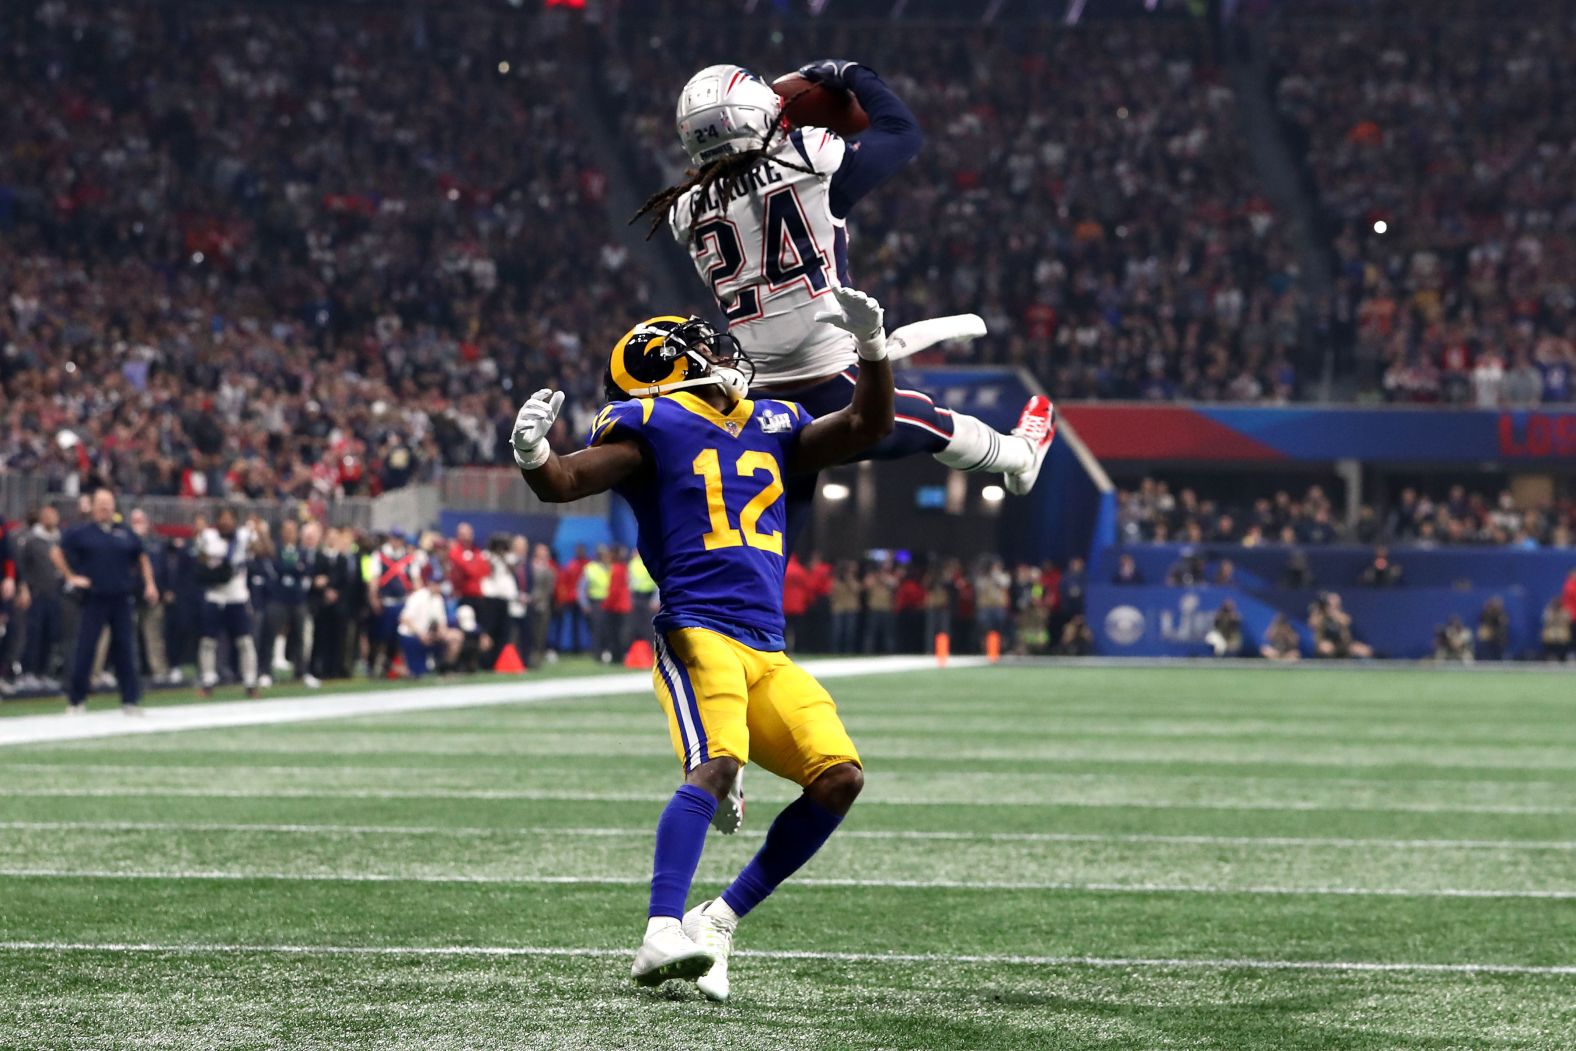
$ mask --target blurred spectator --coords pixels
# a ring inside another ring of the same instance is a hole
[[[481,667],[490,668],[495,664],[500,650],[509,642],[511,631],[511,607],[519,601],[518,583],[510,562],[511,537],[498,533],[489,537],[486,547],[473,562],[484,573],[479,584],[480,597],[473,607],[477,618],[476,659]]]
[[[199,648],[199,690],[208,697],[219,681],[220,646],[223,641],[226,654],[233,651],[237,662],[236,671],[250,696],[258,695],[259,659],[255,643],[248,570],[257,533],[253,526],[240,524],[234,508],[225,507],[216,514],[214,526],[199,534],[196,544],[198,561],[197,578],[203,589],[202,639]]]
[[[790,554],[784,570],[783,593],[783,609],[785,617],[787,647],[793,649],[797,647],[797,640],[802,637],[805,624],[805,618],[809,608],[811,583],[809,573],[795,554]]]
[[[1434,659],[1439,662],[1472,663],[1474,658],[1471,632],[1464,624],[1459,616],[1452,616],[1447,622],[1437,628],[1435,634]]]
[[[1382,545],[1375,548],[1373,557],[1360,573],[1358,583],[1370,587],[1389,587],[1398,585],[1402,582],[1403,572],[1402,567],[1390,558],[1388,548]]]
[[[1280,578],[1280,587],[1292,590],[1307,590],[1313,586],[1314,579],[1306,552],[1299,550],[1292,550],[1288,557]]]
[[[832,619],[832,652],[840,654],[852,654],[861,650],[859,626],[862,597],[862,586],[857,565],[851,561],[845,561],[839,567],[832,584],[830,595],[830,607]]]
[[[1113,573],[1112,583],[1122,585],[1138,585],[1144,583],[1143,578],[1132,555],[1128,553],[1123,553],[1119,555],[1117,567]]]
[[[1206,635],[1205,640],[1216,657],[1240,656],[1244,639],[1242,618],[1234,601],[1228,598],[1223,601],[1214,616],[1211,629]]]
[[[1222,559],[1217,566],[1211,582],[1217,587],[1233,587],[1237,585],[1234,563],[1229,559]]]
[[[1094,634],[1083,614],[1079,613],[1073,616],[1063,627],[1055,651],[1058,655],[1079,657],[1093,654]]]
[[[1197,550],[1189,547],[1183,549],[1179,557],[1167,571],[1167,585],[1172,586],[1200,586],[1208,583],[1204,558]]]
[[[598,645],[604,654],[610,653],[614,659],[621,658],[629,644],[628,627],[633,605],[628,569],[628,552],[623,546],[613,548],[609,569],[607,593],[603,601],[606,640]]]
[[[864,652],[868,654],[889,654],[897,652],[896,617],[894,607],[897,589],[900,579],[893,561],[889,558],[880,564],[869,569],[863,576],[862,585],[865,613]]]
[[[1496,596],[1486,601],[1480,613],[1477,629],[1477,656],[1484,660],[1497,661],[1506,659],[1508,655],[1510,624],[1503,600]]]
[[[537,543],[532,552],[530,576],[530,642],[526,662],[533,667],[537,667],[545,660],[548,650],[548,635],[553,613],[553,607],[558,575],[558,569],[552,559],[550,548],[546,544]]]
[[[975,577],[974,584],[978,624],[982,643],[990,633],[995,633],[1005,643],[1008,625],[1007,621],[1011,580],[1000,560],[987,557],[981,559],[980,568]]]
[[[400,530],[393,530],[366,562],[368,626],[367,635],[368,674],[376,677],[392,674],[394,660],[398,652],[398,629],[403,602],[419,588],[429,562],[425,553],[411,546],[408,536]]]
[[[1301,660],[1300,640],[1295,629],[1284,614],[1276,613],[1263,637],[1259,651],[1261,656],[1268,660],[1279,662],[1295,662]]]
[[[444,670],[458,659],[464,640],[464,631],[451,623],[443,590],[443,575],[437,567],[429,565],[424,569],[422,585],[407,595],[398,607],[398,621],[396,631],[407,674],[413,678],[423,677],[435,661],[439,670]]]
[[[899,652],[926,652],[927,646],[925,628],[927,620],[928,592],[922,574],[916,567],[911,566],[901,577],[893,597],[893,610],[895,618]]]
[[[951,619],[953,599],[949,575],[944,567],[934,566],[925,573],[923,581],[925,616],[923,634],[924,649],[928,650],[933,646],[937,637],[944,634],[954,643]]]
[[[580,597],[581,578],[585,567],[590,561],[584,545],[576,545],[572,559],[559,567],[554,587],[555,623],[551,636],[554,644],[564,646],[569,653],[580,653],[590,632],[590,623]]]
[[[23,671],[18,684],[24,688],[51,687],[57,684],[64,624],[62,604],[64,581],[53,559],[53,552],[60,543],[59,515],[53,506],[45,505],[30,516],[31,523],[21,540],[17,556],[17,570],[20,590],[28,596],[22,663]]]
[[[483,582],[489,578],[492,568],[483,550],[475,542],[474,530],[470,522],[459,522],[455,528],[455,536],[447,551],[450,592],[457,601],[457,606],[472,609],[479,623],[486,623],[488,618],[483,615]]]
[[[1371,647],[1355,638],[1350,615],[1344,609],[1339,594],[1327,591],[1315,601],[1309,611],[1308,624],[1314,635],[1316,654],[1321,657],[1342,659],[1351,658],[1370,658],[1374,655]]]
[[[1541,615],[1540,638],[1543,660],[1563,661],[1573,654],[1573,625],[1576,621],[1560,596],[1554,596],[1545,606]]]
[[[580,570],[576,602],[590,631],[592,652],[597,654],[602,663],[611,663],[613,656],[613,645],[609,633],[610,613],[606,605],[611,585],[611,572],[608,548],[599,545],[593,557],[585,561]]]

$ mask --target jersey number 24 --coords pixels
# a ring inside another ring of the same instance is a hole
[[[693,462],[693,472],[703,478],[710,529],[702,538],[706,551],[746,545],[780,555],[784,552],[780,531],[759,532],[756,527],[762,515],[783,496],[784,489],[777,460],[771,453],[760,450],[748,450],[741,453],[733,466],[737,478],[752,479],[764,473],[768,483],[748,501],[740,511],[737,528],[730,522],[726,500],[719,452],[715,447],[701,450]]]
[[[814,294],[827,289],[825,263],[817,249],[798,198],[790,187],[769,193],[764,202],[765,216],[760,274],[770,291],[803,277]],[[760,314],[759,282],[747,280],[743,287],[735,288],[746,260],[736,223],[723,218],[714,218],[698,225],[694,231],[699,244],[711,239],[717,260],[707,271],[707,279],[729,323],[752,319]]]

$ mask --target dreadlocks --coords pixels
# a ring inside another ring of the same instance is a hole
[[[718,190],[720,208],[725,209],[734,198],[745,194],[743,178],[762,163],[775,163],[809,174],[816,174],[812,168],[770,156],[771,146],[787,127],[786,122],[779,120],[773,124],[759,147],[723,156],[687,173],[686,181],[653,194],[630,220],[631,224],[647,214],[652,214],[652,221],[645,239],[650,240],[662,225],[670,209],[691,189],[700,190],[691,200],[692,219],[698,216],[709,189],[715,186]],[[784,100],[783,108],[787,109],[798,96]]]

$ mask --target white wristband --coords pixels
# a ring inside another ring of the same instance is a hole
[[[887,358],[886,338],[884,330],[878,329],[873,335],[856,340],[856,351],[859,358],[864,361],[878,361]]]
[[[513,453],[515,461],[520,469],[528,471],[540,468],[551,455],[550,445],[545,441],[539,441],[528,449],[523,451],[515,447]]]

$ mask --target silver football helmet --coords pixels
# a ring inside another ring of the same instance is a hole
[[[702,165],[723,156],[760,147],[780,116],[782,100],[769,85],[755,74],[737,65],[721,64],[708,67],[695,74],[682,89],[676,107],[676,127],[683,147],[695,164]]]

